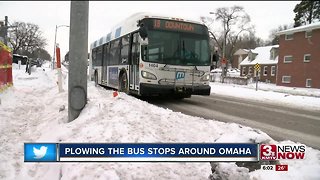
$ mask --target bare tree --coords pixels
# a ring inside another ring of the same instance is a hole
[[[43,49],[46,44],[46,39],[42,36],[42,32],[40,31],[39,26],[31,23],[19,22],[14,22],[12,25],[16,27],[16,28],[10,31],[9,34],[9,43],[13,49],[13,53],[17,53],[32,54],[32,52],[39,48]]]
[[[214,15],[214,18],[206,17],[200,17],[202,22],[206,24],[209,28],[209,32],[218,47],[220,52],[222,52],[222,56],[227,58],[231,63],[232,59],[232,56],[236,49],[236,43],[238,42],[239,38],[243,33],[247,32],[252,32],[254,28],[250,23],[250,19],[249,15],[245,12],[244,8],[240,6],[234,6],[232,7],[226,7],[218,8],[213,12],[209,13]],[[221,27],[222,24],[223,30],[216,28]]]
[[[238,42],[236,43],[235,47],[236,51],[238,49],[256,49],[254,48],[262,46],[266,43],[260,38],[255,36],[255,33],[254,33],[250,32],[252,33],[242,35],[238,38]]]
[[[280,25],[276,28],[272,29],[270,32],[269,39],[266,43],[266,45],[274,45],[279,44],[279,37],[275,34],[280,31],[286,30],[293,27],[293,25],[289,25],[285,24],[284,25]]]
[[[30,55],[29,57],[35,58],[39,58],[43,60],[51,60],[51,56],[50,55],[45,49],[39,48],[35,50]]]

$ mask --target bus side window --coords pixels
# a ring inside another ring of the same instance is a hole
[[[114,54],[113,60],[113,64],[116,65],[120,64],[120,53],[121,41],[120,43],[121,38],[116,40],[115,39],[113,46],[114,44],[113,48]]]
[[[122,41],[121,46],[122,44],[121,51],[121,63],[123,64],[127,64],[128,62],[129,45],[129,40],[130,36],[128,35],[126,35],[122,37]]]
[[[97,66],[96,50],[97,50],[97,49],[96,48],[92,50],[92,58],[93,66]]]
[[[116,63],[115,56],[116,50],[114,46],[114,41],[111,41],[110,44],[110,52],[109,56],[110,54],[109,58],[110,57],[109,61],[109,65],[115,65],[116,64],[115,61]]]
[[[97,63],[97,66],[102,66],[102,46],[99,46],[97,49],[96,59]]]
[[[105,65],[109,65],[110,60],[109,57],[109,43],[108,43],[104,45],[104,49],[103,53],[104,51],[103,58],[103,64]]]

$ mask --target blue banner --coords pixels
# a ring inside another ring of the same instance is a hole
[[[74,159],[87,161],[91,158],[105,158],[98,160],[104,161],[108,161],[107,157],[112,159],[109,161],[135,161],[141,159],[145,161],[151,160],[160,161],[162,157],[166,161],[179,161],[180,157],[185,159],[180,161],[188,161],[186,159],[195,158],[194,160],[205,161],[216,158],[219,160],[229,161],[233,161],[232,158],[235,158],[234,162],[240,160],[249,161],[258,161],[258,144],[242,144],[237,143],[233,144],[227,143],[177,143],[124,143],[96,144],[74,143],[61,143],[59,146],[59,159],[70,160]]]

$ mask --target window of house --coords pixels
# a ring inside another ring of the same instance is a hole
[[[311,58],[311,55],[309,54],[304,54],[304,62],[310,62]]]
[[[248,74],[252,74],[252,67],[250,65],[248,72]]]
[[[285,36],[285,40],[293,40],[293,34],[286,34]]]
[[[242,76],[245,76],[246,74],[246,67],[242,67]]]
[[[264,66],[263,71],[263,75],[266,76],[267,76],[268,72],[267,71],[268,66]]]
[[[272,66],[271,69],[271,76],[275,76],[276,71],[276,67],[274,66]]]
[[[284,56],[284,63],[291,63],[293,59],[294,58],[290,55],[291,56]]]
[[[282,76],[282,83],[291,83],[291,76]]]
[[[306,87],[312,87],[312,79],[306,79]]]
[[[305,33],[305,37],[308,38],[312,37],[312,31],[306,31]]]

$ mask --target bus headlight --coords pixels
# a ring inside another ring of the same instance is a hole
[[[201,79],[201,81],[209,81],[210,77],[210,74],[208,74],[204,75]]]
[[[154,80],[157,80],[156,76],[153,74],[149,72],[145,71],[141,71],[141,74],[143,78]]]

